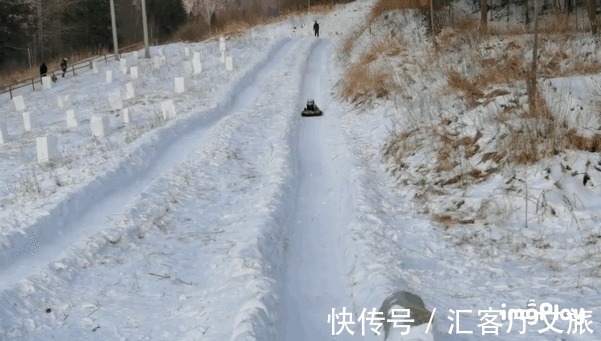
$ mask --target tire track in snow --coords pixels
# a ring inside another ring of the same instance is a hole
[[[344,269],[344,247],[340,241],[347,231],[352,215],[352,199],[348,192],[348,181],[351,165],[345,157],[344,152],[338,144],[342,136],[338,115],[330,97],[331,85],[323,74],[326,69],[331,46],[329,40],[321,40],[318,46],[310,56],[306,76],[303,82],[301,104],[307,99],[314,98],[317,104],[325,113],[321,117],[301,119],[298,130],[297,153],[298,170],[296,203],[293,211],[289,213],[287,221],[289,243],[287,254],[287,271],[285,301],[286,310],[281,332],[283,340],[310,340],[343,339],[345,335],[331,336],[331,327],[326,321],[333,308],[339,309],[346,305],[348,311],[352,311],[353,303],[346,285],[347,281]]]
[[[203,142],[203,135],[211,127],[230,114],[246,107],[259,96],[260,85],[268,78],[275,65],[282,63],[287,55],[291,53],[295,44],[288,39],[275,45],[265,60],[261,61],[238,81],[220,106],[203,115],[194,115],[175,122],[159,129],[141,142],[140,146],[118,164],[115,168],[100,175],[90,183],[82,186],[51,209],[48,215],[39,219],[20,233],[16,233],[8,238],[11,245],[0,250],[0,290],[7,289],[20,280],[30,276],[64,252],[77,242],[85,239],[105,228],[110,217],[121,210],[163,174],[186,160],[189,154]]]

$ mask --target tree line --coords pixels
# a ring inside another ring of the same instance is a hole
[[[111,49],[112,41],[110,6],[109,0],[0,0],[0,70],[5,71],[11,69],[37,65],[46,61],[80,53],[95,54]],[[146,0],[149,29],[152,38],[157,41],[169,36],[186,20],[186,14],[180,0]],[[140,0],[115,0],[116,18],[119,41],[126,44],[140,41],[143,36]]]
[[[528,24],[533,20],[534,12],[534,6],[537,6],[540,11],[545,12],[554,10],[564,12],[569,14],[578,8],[585,8],[587,12],[592,33],[596,35],[598,23],[597,17],[598,5],[599,0],[473,0],[474,6],[479,5],[481,13],[481,23],[483,28],[486,28],[487,14],[490,11],[509,11],[510,5],[517,5],[522,7],[523,19],[524,23]]]
[[[90,55],[112,50],[112,32],[109,0],[0,0],[0,71],[5,71],[24,68],[73,55]],[[213,26],[222,25],[229,19],[226,13],[241,13],[245,15],[279,15],[283,9],[302,9],[311,6],[327,3],[350,2],[338,0],[146,0],[149,36],[152,45],[164,42],[185,24],[197,24],[208,30]],[[125,46],[143,41],[141,0],[114,0],[119,46]],[[237,17],[230,19],[241,20]]]
[[[87,54],[97,54],[112,49],[112,37],[109,0],[0,0],[0,71],[39,65],[40,63],[83,52]],[[150,39],[152,44],[158,44],[169,38],[185,24],[201,26],[201,30],[207,30],[224,25],[229,20],[243,20],[247,17],[264,15],[276,16],[286,9],[304,10],[309,6],[331,3],[344,3],[352,0],[146,0]],[[553,9],[570,13],[580,7],[586,7],[591,25],[591,31],[596,35],[598,28],[597,12],[599,0],[472,0],[474,6],[481,7],[481,28],[486,30],[488,13],[492,11],[508,11],[511,4],[521,6],[525,24],[529,23],[534,15],[534,4],[538,3],[543,10]],[[116,11],[118,36],[120,47],[143,41],[141,0],[114,0]],[[448,5],[452,0],[431,0],[435,8]]]

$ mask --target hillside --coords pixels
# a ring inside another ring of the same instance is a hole
[[[413,328],[413,336],[426,340],[482,340],[496,330],[502,340],[595,340],[601,323],[599,191],[601,176],[600,142],[598,39],[580,26],[558,26],[556,12],[542,12],[536,109],[530,111],[525,77],[532,53],[532,35],[519,19],[520,6],[493,8],[489,35],[478,31],[479,14],[471,1],[458,1],[437,11],[436,50],[425,11],[383,1],[363,0],[333,7],[332,11],[299,15],[224,37],[225,54],[218,39],[151,47],[151,59],[142,59],[140,51],[122,55],[123,62],[98,60],[94,68],[60,79],[49,88],[19,89],[26,108],[18,108],[7,94],[0,97],[4,143],[0,145],[0,254],[0,340],[384,340],[378,321],[368,317],[390,294],[400,290],[420,295],[434,323]],[[37,137],[56,137],[59,157],[49,162],[37,162]],[[307,99],[314,99],[325,115],[307,118],[299,115]],[[389,340],[403,339],[400,326],[391,326]],[[108,122],[102,134],[93,135],[92,122]],[[557,305],[563,314],[540,313],[548,304]],[[22,110],[29,113],[33,127],[27,131]],[[77,125],[67,126],[68,109],[77,119]],[[320,23],[320,38],[311,32],[314,20]],[[183,77],[183,89],[175,89],[178,77]],[[231,71],[222,57],[232,57]]]

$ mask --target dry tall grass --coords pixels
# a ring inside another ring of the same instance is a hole
[[[412,9],[425,10],[429,9],[430,4],[429,0],[378,0],[374,5],[371,10],[365,23],[357,28],[344,39],[341,49],[342,53],[347,55],[351,53],[357,39],[377,20],[388,12],[396,10],[403,10]]]
[[[598,133],[588,137],[585,137],[577,133],[575,129],[570,129],[565,136],[569,148],[596,153],[601,152],[601,134]]]
[[[396,83],[393,77],[393,71],[382,62],[382,58],[400,55],[405,47],[402,39],[398,38],[390,41],[380,40],[372,43],[362,55],[358,61],[351,64],[347,69],[343,77],[341,92],[342,96],[352,103],[358,104],[362,104],[366,102],[373,96],[377,98],[384,98],[390,95],[391,92],[397,92],[401,90],[400,85]]]
[[[345,71],[342,86],[342,95],[349,101],[356,104],[363,104],[373,97],[378,98],[386,98],[396,86],[392,77],[389,73],[378,70],[374,70],[367,65],[355,63]]]
[[[479,23],[470,18],[462,17],[454,19],[450,25],[442,29],[442,31],[436,37],[439,50],[443,53],[446,53],[452,51],[456,51],[467,45],[470,46],[474,46],[478,36],[479,36]]]
[[[468,79],[457,71],[453,69],[450,69],[447,75],[448,79],[448,83],[451,88],[456,89],[460,91],[464,94],[464,98],[470,103],[470,107],[476,105],[478,99],[482,98],[484,95],[478,83],[474,81]]]
[[[524,64],[524,60],[516,56],[498,60],[482,60],[483,68],[476,78],[480,88],[485,88],[493,84],[508,84],[517,82],[526,78],[526,67]]]
[[[375,4],[370,13],[369,17],[369,21],[372,22],[378,19],[382,15],[387,12],[395,10],[414,9],[429,9],[430,5],[429,0],[378,0]]]
[[[357,40],[367,29],[367,25],[362,25],[358,27],[345,37],[341,46],[341,55],[345,56],[349,56],[351,54]]]

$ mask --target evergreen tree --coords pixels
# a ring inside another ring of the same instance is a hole
[[[16,61],[20,61],[20,64],[27,64],[28,53],[27,51],[31,27],[30,20],[32,13],[31,7],[27,4],[18,0],[0,0],[0,69],[7,68]]]
[[[68,50],[90,50],[95,53],[111,46],[111,24],[109,2],[107,1],[85,0],[75,4],[74,3],[72,8],[64,10],[61,19],[63,26],[69,28],[61,35],[62,44]],[[66,51],[58,51],[64,54]]]

